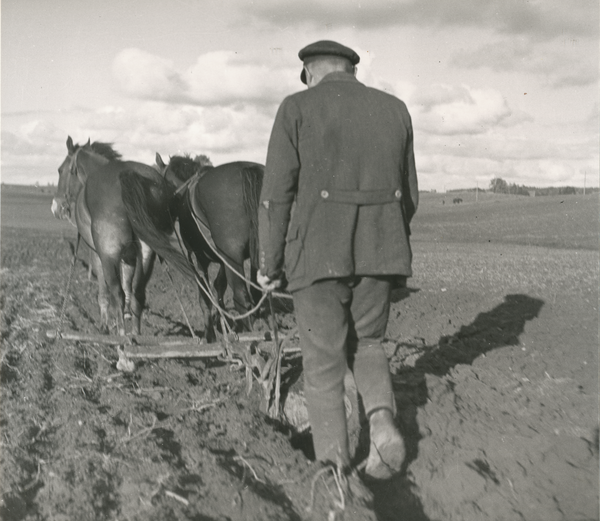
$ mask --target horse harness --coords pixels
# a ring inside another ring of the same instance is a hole
[[[234,316],[222,308],[216,301],[212,295],[208,295],[214,305],[222,315],[234,320],[241,320],[252,314],[259,309],[262,303],[267,297],[267,293],[259,286],[246,278],[245,274],[240,272],[232,266],[231,260],[216,245],[213,239],[205,212],[199,203],[194,197],[194,192],[204,172],[198,172],[177,189],[176,194],[181,194],[185,199],[185,203],[189,205],[190,212],[193,218],[198,230],[217,258],[235,274],[247,283],[263,292],[263,296],[253,309],[239,316]],[[201,286],[200,286],[202,291],[209,291]],[[181,241],[178,237],[180,245],[181,247]]]
[[[72,203],[72,197],[70,185],[70,177],[73,175],[79,175],[76,163],[77,156],[81,148],[78,148],[73,154],[69,166],[69,170],[68,177],[65,188],[64,197],[65,201],[64,204],[70,207]],[[82,184],[84,183],[80,180]]]
[[[227,265],[230,265],[231,261],[216,245],[212,237],[207,217],[205,212],[200,204],[194,196],[196,187],[202,176],[203,171],[194,175],[176,191],[176,194],[184,191],[183,196],[191,211],[191,214],[198,229],[204,239],[216,256]]]

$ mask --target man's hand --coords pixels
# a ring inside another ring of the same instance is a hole
[[[281,279],[272,280],[267,276],[265,274],[264,276],[260,270],[257,274],[257,282],[265,291],[270,292],[280,287],[281,287]]]

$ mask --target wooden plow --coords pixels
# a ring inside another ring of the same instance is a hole
[[[234,316],[220,306],[205,277],[199,274],[190,260],[190,266],[195,274],[197,287],[208,296],[219,313],[222,329],[221,342],[204,343],[195,335],[186,312],[177,292],[175,294],[180,305],[192,337],[125,336],[90,334],[62,331],[62,325],[66,310],[70,286],[77,258],[77,252],[80,241],[79,233],[73,255],[73,260],[66,286],[65,295],[57,329],[45,332],[48,339],[97,343],[116,346],[119,357],[117,369],[128,373],[135,370],[135,359],[196,358],[213,358],[234,364],[239,368],[245,368],[248,395],[252,389],[253,381],[257,380],[263,389],[263,400],[267,414],[275,418],[279,417],[280,406],[281,362],[284,354],[301,352],[296,337],[296,329],[282,336],[278,330],[272,299],[272,293],[263,291],[257,284],[246,279],[244,275],[231,266],[227,259],[222,256],[212,241],[209,230],[196,218],[199,230],[224,264],[247,283],[262,291],[263,296],[255,307],[244,315]],[[239,320],[257,311],[265,300],[268,300],[272,322],[273,332],[237,334],[228,326],[226,319]],[[174,282],[167,265],[163,266],[173,286]],[[177,233],[177,238],[183,253],[182,241]],[[292,296],[279,294],[287,299]]]
[[[229,362],[228,350],[233,350],[231,354],[233,358],[243,349],[254,349],[257,345],[261,346],[261,350],[270,350],[269,346],[275,343],[270,332],[260,333],[240,333],[224,342],[203,343],[190,337],[158,336],[132,336],[106,335],[72,332],[61,332],[57,334],[56,330],[47,330],[46,337],[50,340],[62,339],[68,341],[75,341],[95,343],[121,347],[126,357],[133,359],[187,358],[223,358]],[[284,339],[286,344],[282,349],[284,353],[295,353],[300,352],[296,338],[291,338],[287,335]]]
[[[135,360],[150,359],[203,358],[213,358],[233,365],[240,369],[245,369],[247,394],[251,392],[254,380],[262,387],[264,409],[271,417],[278,418],[280,406],[280,382],[281,360],[284,354],[300,353],[296,331],[280,332],[277,343],[272,332],[256,333],[245,333],[222,335],[222,340],[217,342],[203,343],[198,338],[165,336],[130,336],[108,335],[48,330],[45,337],[53,341],[59,340],[77,342],[86,342],[114,346],[118,354],[117,369],[126,372],[133,372],[135,368]]]

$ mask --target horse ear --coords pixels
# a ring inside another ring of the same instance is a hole
[[[157,152],[156,154],[155,161],[158,166],[162,169],[166,166],[159,153]]]
[[[88,146],[89,147],[91,143],[91,139],[89,137],[88,140],[85,146]]]
[[[68,151],[68,152],[70,155],[74,153],[75,149],[71,136],[68,136],[68,138],[66,144]]]

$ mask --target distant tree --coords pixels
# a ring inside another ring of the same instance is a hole
[[[529,192],[525,186],[520,186],[514,183],[508,186],[508,194],[529,196]]]
[[[214,166],[209,158],[209,157],[203,154],[202,154],[194,156],[194,160],[195,162],[200,163],[201,166]]]
[[[507,193],[508,191],[508,185],[506,181],[505,181],[501,178],[498,177],[493,179],[490,182],[490,190],[495,193]]]
[[[576,190],[574,187],[570,186],[567,186],[560,189],[559,190],[559,194],[562,195],[569,195],[576,194]]]

